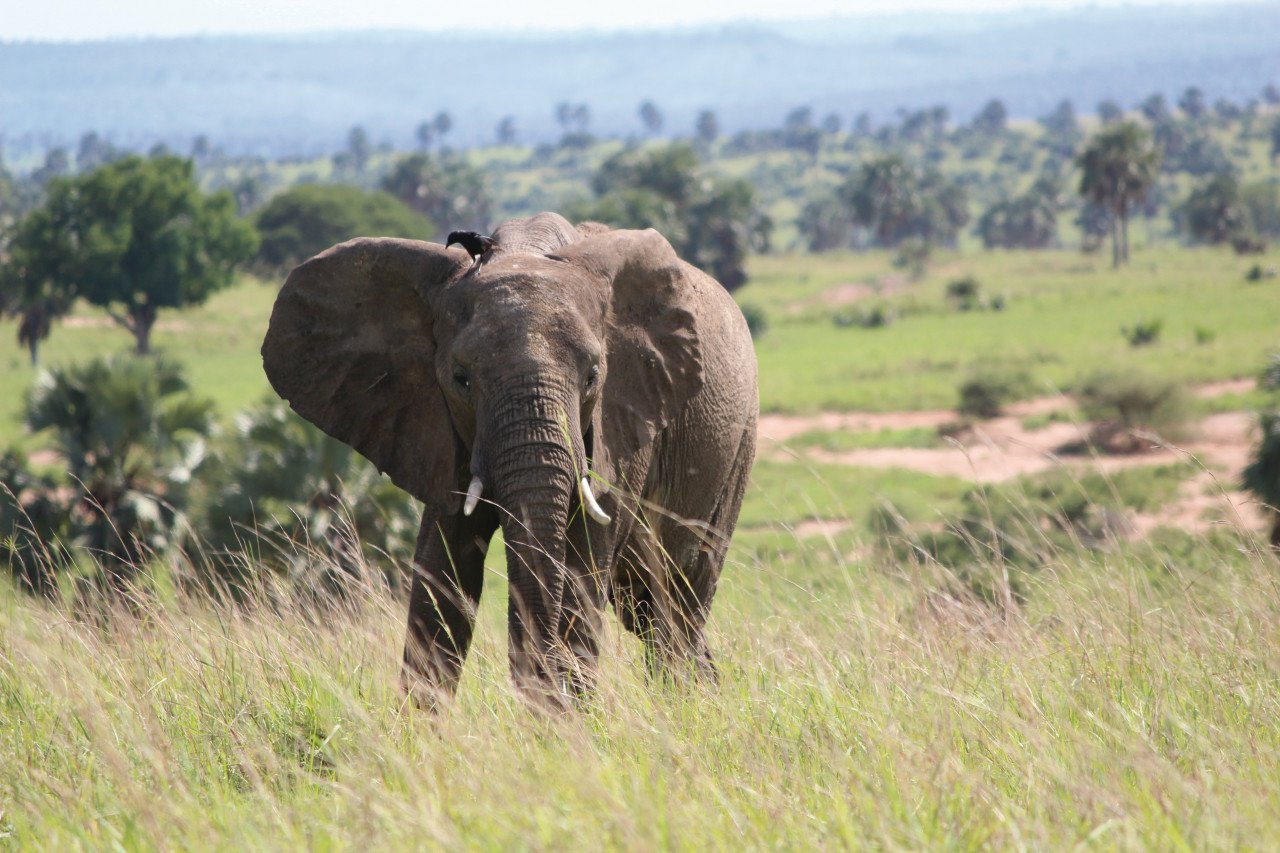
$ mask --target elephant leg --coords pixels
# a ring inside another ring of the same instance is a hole
[[[484,561],[489,542],[498,526],[497,514],[490,505],[481,505],[470,518],[462,516],[433,517],[424,514],[414,561],[402,681],[405,691],[421,707],[433,707],[439,700],[453,695],[472,639],[477,608],[483,585]]]
[[[599,653],[599,637],[606,594],[606,580],[609,576],[612,546],[609,528],[590,522],[580,510],[571,522],[567,537],[566,560],[566,581],[558,630],[558,638],[564,658],[561,666],[564,683],[572,695],[581,697],[593,689]]]
[[[676,507],[686,512],[667,511],[656,529],[638,530],[623,556],[627,570],[618,573],[630,580],[626,597],[631,614],[622,620],[645,641],[651,669],[666,671],[691,668],[700,676],[715,677],[715,667],[705,637],[705,626],[741,506],[754,456],[753,433],[743,438],[709,507],[675,500]]]

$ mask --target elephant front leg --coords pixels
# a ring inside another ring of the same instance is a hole
[[[599,654],[599,641],[613,546],[611,529],[591,521],[580,510],[573,514],[567,534],[566,563],[566,580],[557,636],[562,658],[559,666],[561,682],[572,696],[581,697],[593,690]]]
[[[402,678],[403,690],[420,707],[433,709],[439,701],[453,697],[473,634],[477,608],[482,589],[485,553],[498,524],[496,512],[490,507],[482,505],[469,517],[458,515],[438,516],[428,512],[424,514],[415,554]]]

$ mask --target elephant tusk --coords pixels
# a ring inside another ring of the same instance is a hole
[[[583,477],[580,484],[582,494],[587,512],[594,521],[603,525],[611,524],[611,517],[603,511],[590,488],[589,482],[587,477]]]
[[[464,516],[470,516],[473,512],[481,495],[483,488],[482,482],[478,476],[473,476],[467,491],[463,509]]]

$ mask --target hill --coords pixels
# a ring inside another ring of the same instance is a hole
[[[512,115],[522,142],[546,141],[558,135],[553,109],[560,102],[587,103],[593,132],[619,136],[640,131],[637,104],[652,98],[667,116],[667,132],[686,133],[699,109],[715,108],[725,131],[776,124],[790,107],[810,104],[819,115],[833,110],[846,121],[861,110],[883,118],[900,106],[948,105],[956,117],[965,118],[992,96],[1002,97],[1014,116],[1039,116],[1065,96],[1086,112],[1105,97],[1128,105],[1156,90],[1173,96],[1190,84],[1201,86],[1209,97],[1247,101],[1280,75],[1280,6],[1259,3],[952,15],[842,18],[816,22],[624,33],[579,32],[531,36],[506,33],[363,33],[297,37],[204,37],[69,43],[0,42],[0,141],[11,159],[97,131],[118,145],[143,149],[160,140],[184,152],[196,134],[207,134],[230,152],[282,156],[332,151],[352,125],[363,124],[374,140],[405,146],[418,123],[444,109],[455,118],[450,144],[468,146],[491,140],[500,117]]]

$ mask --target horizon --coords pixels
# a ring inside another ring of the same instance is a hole
[[[518,0],[491,0],[486,6],[486,20],[476,24],[460,23],[455,17],[444,19],[412,0],[371,0],[357,9],[339,0],[323,0],[300,14],[293,0],[231,0],[215,9],[203,4],[172,4],[159,10],[147,0],[122,0],[104,17],[96,0],[53,0],[45,5],[12,11],[0,30],[0,43],[35,42],[68,43],[211,37],[319,37],[353,33],[455,34],[469,36],[484,33],[511,37],[689,30],[728,26],[777,26],[810,24],[827,20],[857,20],[892,21],[924,12],[955,18],[1097,10],[1114,11],[1146,7],[1217,7],[1261,4],[1261,0],[1019,0],[912,0],[858,0],[854,4],[837,0],[794,0],[783,10],[765,0],[712,0],[693,9],[679,0],[656,0],[642,8],[578,0],[560,6],[558,13],[539,14]]]

